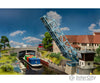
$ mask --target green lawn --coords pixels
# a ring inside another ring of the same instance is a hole
[[[50,60],[54,63],[56,64],[60,64],[60,61],[64,59],[69,60],[63,56],[59,56],[61,57],[59,59],[55,57],[50,57],[50,54],[52,54],[47,52],[49,51],[41,51],[42,57]],[[48,55],[47,56],[47,54],[48,54]]]
[[[1,51],[2,55],[2,57],[0,59],[0,63],[4,63],[4,65],[7,64],[11,65],[16,59],[16,56],[6,55],[4,54],[8,52],[8,50],[3,51],[5,50]],[[12,71],[8,72],[4,72],[0,67],[0,75],[20,75],[22,74]]]
[[[41,51],[42,56],[43,58],[46,54],[47,56],[48,51]]]
[[[21,74],[13,71],[11,72],[5,72],[1,70],[3,69],[0,69],[0,75],[21,75]]]
[[[9,62],[10,65],[12,62],[16,57],[17,56],[13,56],[5,55],[7,56],[3,55],[2,56],[0,59],[0,63],[5,63]]]
[[[96,65],[95,64],[96,68],[93,72],[94,75],[100,75],[100,65]]]

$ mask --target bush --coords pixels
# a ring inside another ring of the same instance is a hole
[[[37,51],[39,51],[39,48],[37,46]]]
[[[17,53],[12,53],[11,56],[17,56]]]
[[[15,58],[11,60],[13,61],[11,62],[14,62],[18,59]]]
[[[99,67],[98,65],[97,70],[100,71],[100,66]]]
[[[96,56],[94,59],[95,62],[100,62],[100,56]]]
[[[54,58],[52,57],[54,57],[58,59],[60,58],[60,53],[55,54],[57,53],[51,53],[50,57]]]
[[[8,57],[10,55],[5,55],[3,56]]]
[[[41,51],[42,55],[44,52],[45,51]]]
[[[13,66],[11,65],[2,65],[1,68],[4,72],[9,72],[14,70]]]

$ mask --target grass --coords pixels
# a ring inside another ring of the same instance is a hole
[[[0,59],[0,63],[9,64],[9,65],[13,63],[16,59],[16,56],[6,55],[4,54],[8,52],[8,50],[4,50],[0,52],[3,54],[1,58]],[[20,75],[22,74],[12,71],[8,72],[4,72],[0,67],[0,75]]]
[[[93,72],[94,75],[100,75],[100,65],[96,65],[95,64],[96,68]]]
[[[46,54],[47,56],[48,51],[41,51],[42,56],[43,58]]]
[[[0,63],[4,63],[9,62],[9,64],[11,64],[13,60],[14,59],[17,57],[13,56],[5,55],[7,56],[3,55],[2,56],[0,60]]]
[[[13,71],[11,72],[4,72],[1,68],[0,70],[0,75],[21,75],[21,74]]]
[[[59,59],[54,57],[50,57],[50,55],[51,53],[48,53],[48,51],[41,51],[41,54],[42,54],[42,58],[45,58],[51,60],[52,62],[56,64],[60,64],[61,60],[65,59],[66,60],[68,59],[63,56],[60,56]],[[48,54],[48,55],[47,54]],[[47,56],[46,56],[47,55]]]
[[[10,50],[2,50],[1,53],[3,54],[8,52]]]

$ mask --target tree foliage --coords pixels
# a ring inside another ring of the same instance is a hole
[[[6,36],[1,36],[1,41],[0,41],[2,48],[3,46],[5,51],[5,47],[10,47],[9,40]]]
[[[50,50],[52,49],[52,40],[53,40],[50,34],[48,33],[50,32],[45,32],[44,36],[45,36],[42,41],[43,44],[45,49]]]
[[[94,59],[95,62],[100,62],[100,44],[99,46],[96,50],[96,53],[97,55]]]
[[[94,59],[95,62],[99,62],[100,64],[100,56],[96,56]]]
[[[1,53],[2,46],[1,42],[0,45],[0,51]]]

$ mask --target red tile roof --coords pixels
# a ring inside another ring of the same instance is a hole
[[[94,32],[95,35],[65,35],[70,43],[76,42],[77,43],[97,43],[98,44],[99,43],[100,45],[100,33],[95,34]],[[64,40],[65,42],[65,39]]]

